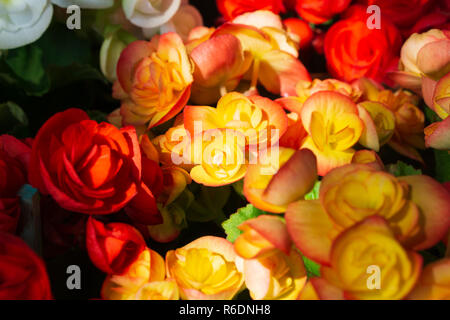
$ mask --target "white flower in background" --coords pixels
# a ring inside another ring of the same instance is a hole
[[[77,5],[81,8],[92,9],[102,9],[111,7],[114,3],[114,0],[52,0],[52,3],[61,7],[66,8],[71,5]],[[0,0],[1,3],[2,0]]]
[[[146,37],[150,37],[159,31],[162,34],[170,32],[175,32],[179,34],[183,41],[187,41],[190,31],[196,27],[203,25],[203,21],[202,17],[200,13],[195,7],[188,4],[182,4],[179,9],[173,17],[169,21],[162,25],[158,28],[143,29],[143,32]]]
[[[48,27],[51,21],[53,13],[53,8],[49,0],[0,0],[0,49],[11,49],[23,46],[33,42],[40,38],[41,36]]]
[[[102,72],[109,81],[113,82],[117,79],[116,70],[117,63],[123,50],[130,43],[136,39],[133,35],[122,29],[117,29],[118,27],[111,27],[114,29],[109,32],[107,32],[103,43],[101,47],[100,54],[100,67]]]
[[[159,27],[172,19],[172,18],[178,10],[182,1],[180,0],[123,0],[122,4],[126,17],[134,24],[142,28],[146,28],[146,29]]]

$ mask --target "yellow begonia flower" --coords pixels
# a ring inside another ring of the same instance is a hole
[[[238,131],[222,129],[212,129],[195,136],[193,140],[193,160],[196,165],[190,172],[191,178],[198,183],[208,186],[220,186],[230,184],[243,178],[247,169],[247,165],[245,147],[245,137]]]
[[[383,218],[379,217],[370,217],[341,234],[332,245],[330,267],[322,267],[321,272],[323,278],[333,285],[343,290],[346,299],[376,300],[395,300],[405,298],[413,288],[419,278],[422,265],[422,257],[414,251],[406,251],[397,240]]]
[[[416,250],[423,250],[431,247],[442,239],[450,226],[450,199],[447,191],[441,184],[429,177],[420,175],[408,176],[397,178],[383,171],[379,171],[379,167],[371,165],[352,164],[335,169],[325,176],[321,183],[319,195],[319,200],[300,200],[289,205],[285,216],[288,230],[291,238],[304,255],[311,259],[324,264],[329,264],[331,248],[336,238],[343,232],[368,217],[376,216],[384,218],[396,239],[402,243],[405,247]]]
[[[246,144],[257,145],[263,148],[267,148],[277,141],[277,137],[283,135],[287,128],[288,118],[280,105],[267,98],[256,96],[247,97],[240,93],[235,92],[231,92],[222,97],[219,101],[216,108],[204,106],[189,106],[185,108],[184,115],[184,125],[193,137],[196,133],[195,126],[200,124],[200,130],[204,131],[212,129],[231,129],[240,132],[246,136]],[[276,139],[271,139],[273,135]]]
[[[256,300],[295,300],[298,296],[306,283],[307,277],[306,272],[301,255],[293,247],[288,254],[278,250],[259,258],[244,260],[243,265],[245,283],[249,291],[252,298]]]
[[[359,141],[364,128],[364,124],[359,115],[357,107],[349,98],[339,93],[328,91],[323,91],[314,94],[306,100],[301,110],[301,117],[304,127],[309,135],[303,143],[302,148],[310,149],[316,155],[319,175],[323,176],[332,169],[350,163],[355,151],[351,148]]]
[[[136,300],[179,300],[179,294],[178,287],[176,283],[173,279],[169,279],[164,281],[156,281],[148,283],[142,286],[139,290],[136,295]]]
[[[103,299],[112,300],[135,300],[138,292],[144,285],[156,281],[163,281],[165,278],[165,271],[164,260],[159,254],[152,250],[147,248],[140,255],[130,267],[124,275],[108,275],[103,284],[101,291],[101,295]]]
[[[172,278],[177,282],[180,292],[181,298],[185,300],[214,300],[218,299],[231,300],[242,288],[244,280],[243,276],[236,266],[236,256],[232,244],[225,239],[211,236],[206,236],[196,240],[181,248],[169,251],[166,256],[166,267],[168,276]]]
[[[236,253],[244,259],[242,266],[246,285],[253,299],[296,299],[303,287],[306,281],[306,271],[304,267],[302,257],[293,247],[284,222],[281,218],[268,215],[261,215],[256,218],[248,220],[237,227],[244,232],[235,241],[234,246]]]

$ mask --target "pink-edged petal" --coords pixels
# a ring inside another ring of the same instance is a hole
[[[380,148],[380,144],[375,124],[368,111],[359,105],[357,105],[358,109],[359,115],[364,124],[364,128],[360,138],[359,143],[365,147],[373,150],[378,152]]]
[[[344,295],[344,291],[341,289],[333,285],[326,280],[322,278],[315,277],[310,279],[311,283],[315,290],[320,300],[346,300]]]
[[[117,66],[117,72],[118,80],[121,86],[125,92],[130,92],[132,87],[132,79],[136,65],[144,58],[149,56],[155,49],[150,42],[138,40],[131,43],[123,50],[118,61]]]
[[[249,227],[257,232],[277,248],[287,254],[289,254],[292,243],[287,230],[286,225],[279,217],[275,216],[265,215],[261,215],[256,218],[248,220],[241,224],[239,228],[244,225]]]
[[[263,86],[269,91],[275,94],[279,94],[282,96],[296,96],[296,85],[300,80],[311,81],[311,78],[308,72],[302,63],[296,58],[290,54],[279,50],[272,50],[263,55],[260,64],[259,79]]]
[[[415,175],[400,177],[399,179],[408,183],[411,187],[410,196],[412,201],[419,207],[421,216],[419,218],[420,231],[416,234],[405,244],[415,250],[423,250],[431,247],[441,240],[450,227],[450,195],[443,185],[430,177],[422,175]]]
[[[424,76],[422,79],[422,93],[424,100],[428,107],[429,107],[434,110],[434,95],[437,83],[438,82],[428,77]]]
[[[447,117],[444,121],[436,122],[425,128],[425,142],[426,146],[436,149],[443,150],[450,150],[450,117]]]
[[[417,55],[417,65],[420,70],[424,73],[428,75],[444,75],[450,72],[450,39],[444,39],[442,40],[434,41],[427,44],[421,48]]]
[[[187,249],[194,248],[202,248],[207,249],[212,252],[218,253],[224,257],[224,259],[230,262],[235,262],[236,256],[234,249],[233,244],[224,238],[212,236],[204,236],[195,240],[183,247],[183,248]]]
[[[417,93],[420,93],[421,89],[421,80],[420,76],[414,73],[402,71],[395,71],[387,73],[388,77],[401,86],[401,87],[409,89]]]
[[[285,215],[286,223],[288,231],[294,243],[303,254],[309,258],[322,264],[328,264],[330,261],[330,255],[332,243],[338,232],[333,225],[332,221],[322,207],[318,200],[301,200],[289,205]]]
[[[195,65],[194,77],[196,84],[206,87],[212,87],[225,84],[226,81],[233,77],[238,75],[244,61],[244,57],[241,44],[238,38],[230,34],[224,34],[213,38],[201,44],[194,49],[193,50],[190,55]]]
[[[283,165],[270,181],[263,194],[263,200],[279,206],[283,206],[301,198],[312,189],[317,178],[317,167],[315,155],[308,149],[303,149],[295,152],[293,156]]]

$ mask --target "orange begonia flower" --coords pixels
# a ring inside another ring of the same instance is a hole
[[[344,11],[350,4],[351,0],[296,0],[296,4],[295,8],[298,13],[301,17],[307,21],[312,23],[319,24],[323,23],[331,19],[336,15]]]
[[[283,0],[216,0],[219,11],[223,15],[225,19],[230,20],[244,13],[248,12],[252,12],[256,10],[269,10],[277,14],[284,11]]]
[[[193,80],[192,72],[193,68],[181,38],[176,33],[167,33],[152,38],[151,42],[141,41],[132,42],[122,53],[118,62],[117,71],[118,81],[114,86],[114,96],[122,101],[121,112],[123,123],[139,126],[144,124],[151,128],[160,124],[174,117],[185,105],[189,99],[191,84]]]
[[[242,289],[244,278],[242,274],[236,266],[236,256],[232,244],[225,239],[211,236],[206,236],[198,239],[181,248],[169,251],[166,256],[166,267],[168,275],[176,281],[180,291],[181,298],[185,300],[215,300],[217,299],[230,300]]]
[[[300,49],[306,48],[306,47],[310,46],[313,39],[314,35],[313,31],[311,27],[306,21],[296,18],[289,18],[284,20],[283,19],[283,23],[289,33],[294,35],[299,38],[299,45]]]
[[[342,233],[334,242],[331,251],[330,267],[323,267],[321,271],[322,277],[331,284],[343,290],[346,299],[380,299],[385,300],[404,299],[413,288],[419,278],[422,265],[422,257],[414,251],[406,251],[397,241],[384,219],[380,217],[370,217]]]

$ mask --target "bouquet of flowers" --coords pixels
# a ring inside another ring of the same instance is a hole
[[[70,297],[113,300],[234,300],[450,299],[450,1],[443,0],[74,0],[0,0],[0,299],[54,299]]]

